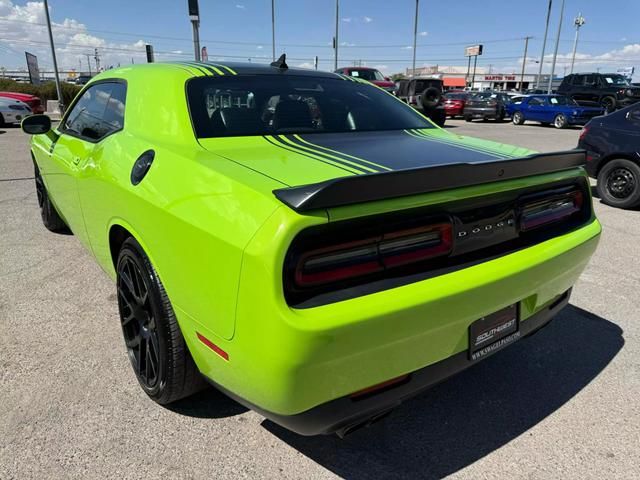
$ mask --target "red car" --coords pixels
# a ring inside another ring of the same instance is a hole
[[[339,73],[357,78],[361,78],[370,82],[378,86],[391,93],[395,91],[396,87],[394,82],[392,82],[389,78],[384,76],[380,71],[374,68],[364,67],[344,67],[335,70],[335,73]]]
[[[468,93],[461,91],[454,92],[449,92],[444,95],[444,106],[446,115],[453,118],[457,116],[462,116],[465,104],[468,97]]]
[[[28,105],[31,109],[34,114],[40,114],[44,113],[44,109],[40,98],[36,96],[24,93],[10,92],[0,92],[0,97],[11,98],[11,99],[18,100]]]

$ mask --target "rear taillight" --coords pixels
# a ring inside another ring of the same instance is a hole
[[[521,207],[520,218],[520,231],[525,232],[555,223],[566,220],[582,212],[584,201],[584,196],[582,192],[578,190],[574,190],[567,193],[552,196],[552,197],[526,203]]]
[[[579,136],[579,140],[582,141],[588,132],[589,131],[589,127],[588,126],[584,126],[581,131]]]
[[[448,254],[452,248],[452,225],[448,222],[384,233],[378,236],[334,245],[309,251],[300,255],[296,264],[294,277],[296,286],[300,288],[314,287],[373,274],[392,268],[419,262]]]

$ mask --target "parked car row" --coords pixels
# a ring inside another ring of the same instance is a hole
[[[20,101],[5,97],[0,97],[0,127],[8,124],[19,123],[24,118],[31,115],[32,111],[28,105]]]
[[[24,93],[10,92],[0,92],[0,98],[8,99],[17,100],[29,106],[30,110],[35,114],[40,114],[44,113],[44,108],[42,102],[40,98],[36,96]]]

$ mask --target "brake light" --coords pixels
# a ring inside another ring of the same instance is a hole
[[[448,254],[452,248],[452,225],[448,222],[385,233],[378,236],[316,249],[303,253],[297,260],[294,277],[297,287],[312,287],[380,272],[384,270],[426,260]]]
[[[568,193],[541,200],[528,203],[522,207],[520,217],[520,230],[524,232],[539,228],[557,222],[568,219],[581,211],[584,203],[584,197],[582,191],[575,190]]]
[[[582,141],[588,132],[589,131],[589,127],[588,126],[584,126],[581,131],[579,137],[579,141]]]

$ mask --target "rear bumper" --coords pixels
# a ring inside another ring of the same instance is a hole
[[[437,364],[462,353],[466,355],[469,325],[479,318],[518,302],[523,326],[562,294],[572,287],[587,264],[598,243],[600,225],[597,220],[569,233],[530,247],[447,274],[339,302],[306,309],[292,308],[285,303],[282,288],[282,267],[287,247],[300,228],[323,222],[320,216],[298,215],[284,206],[273,215],[256,235],[245,251],[238,295],[235,329],[232,339],[219,338],[206,326],[217,319],[191,319],[176,305],[176,312],[189,349],[201,372],[236,397],[272,418],[297,417],[331,402],[373,385]],[[311,433],[332,428],[340,422],[353,419],[353,409],[344,413],[302,431]],[[197,338],[199,332],[227,353],[226,359],[215,353]],[[426,387],[420,383],[416,391]],[[274,246],[283,250],[274,253]]]
[[[408,379],[398,384],[359,399],[352,399],[349,395],[325,403],[304,412],[294,415],[281,415],[267,411],[255,405],[212,382],[215,386],[240,403],[254,410],[278,424],[301,435],[314,435],[335,433],[347,433],[348,431],[375,421],[406,400],[414,396],[473,365],[478,362],[470,360],[466,351],[462,351],[446,359],[410,373]],[[570,290],[567,290],[554,301],[525,321],[520,324],[520,338],[530,335],[548,324],[556,314],[569,303]]]
[[[474,117],[472,116],[487,118],[495,118],[498,114],[498,108],[494,107],[487,108],[483,107],[465,107],[464,111],[464,115]]]

